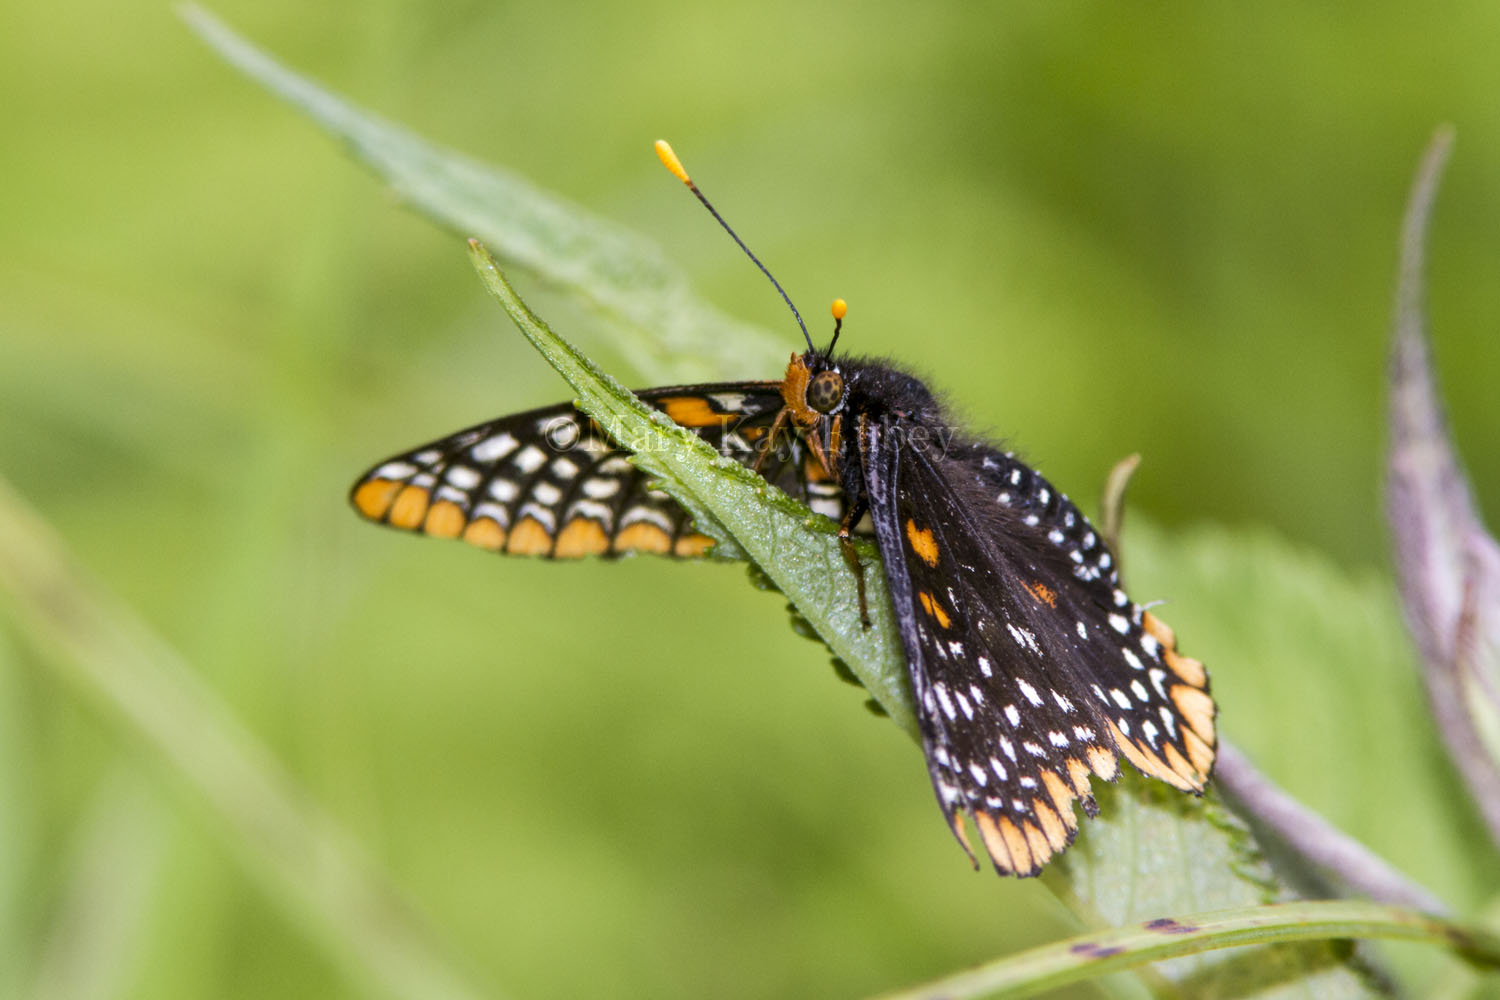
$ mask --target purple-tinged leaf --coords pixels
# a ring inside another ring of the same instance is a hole
[[[1500,844],[1500,648],[1500,548],[1484,528],[1450,437],[1432,371],[1427,342],[1424,271],[1426,234],[1439,179],[1452,145],[1452,131],[1444,128],[1434,137],[1417,174],[1403,227],[1392,357],[1387,499],[1402,598],[1409,626],[1421,653],[1431,707],[1450,754],[1464,778],[1496,843]]]

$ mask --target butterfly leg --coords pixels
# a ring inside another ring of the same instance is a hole
[[[850,504],[840,525],[839,540],[842,554],[846,562],[855,575],[857,583],[857,589],[861,623],[866,630],[873,627],[869,616],[863,565],[854,546],[851,535],[853,527],[864,514],[863,503]]]

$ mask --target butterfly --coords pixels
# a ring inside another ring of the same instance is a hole
[[[964,432],[923,382],[890,363],[835,352],[845,307],[836,301],[834,336],[826,350],[813,347],[792,356],[782,379],[652,388],[637,396],[808,507],[837,521],[853,573],[864,573],[850,540],[858,533],[874,534],[907,666],[928,770],[940,807],[961,846],[975,858],[966,820],[972,821],[986,855],[1000,874],[1032,876],[1072,842],[1079,827],[1074,806],[1097,815],[1090,778],[1116,779],[1121,756],[1141,772],[1187,792],[1202,794],[1216,756],[1216,707],[1203,664],[1178,652],[1173,630],[1121,590],[1118,564],[1104,539],[1072,501],[1010,451]],[[590,419],[565,402],[479,424],[381,462],[355,481],[350,502],[363,517],[403,530],[463,540],[487,551],[561,559],[645,552],[689,558],[705,555],[713,541],[695,528],[690,514],[631,463],[629,454]],[[667,148],[661,157],[725,226]]]

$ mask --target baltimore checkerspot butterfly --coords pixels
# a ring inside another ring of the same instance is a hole
[[[1069,499],[1012,453],[961,432],[922,381],[884,362],[835,353],[845,307],[835,302],[835,335],[827,349],[816,349],[800,319],[808,350],[793,356],[781,380],[664,387],[638,392],[641,399],[809,507],[837,521],[853,571],[863,573],[848,538],[858,532],[874,534],[907,664],[930,776],[941,807],[961,844],[973,855],[964,819],[972,818],[988,857],[1002,874],[1036,875],[1076,834],[1075,803],[1094,816],[1091,776],[1114,780],[1121,755],[1143,773],[1186,791],[1201,794],[1216,759],[1216,710],[1202,663],[1178,653],[1172,629],[1124,594],[1114,557],[1102,537]],[[383,461],[356,481],[350,500],[363,517],[404,530],[463,540],[492,552],[560,558],[651,552],[676,557],[700,557],[713,542],[694,528],[690,514],[635,467],[628,452],[567,403],[482,423]],[[736,239],[665,144],[657,144],[662,159]],[[740,244],[783,295],[770,272]]]

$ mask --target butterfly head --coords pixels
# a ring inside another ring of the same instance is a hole
[[[838,414],[844,407],[847,397],[847,387],[841,370],[826,354],[816,351],[809,351],[799,355],[792,355],[782,383],[782,395],[793,422],[803,427],[813,426],[823,419]]]

